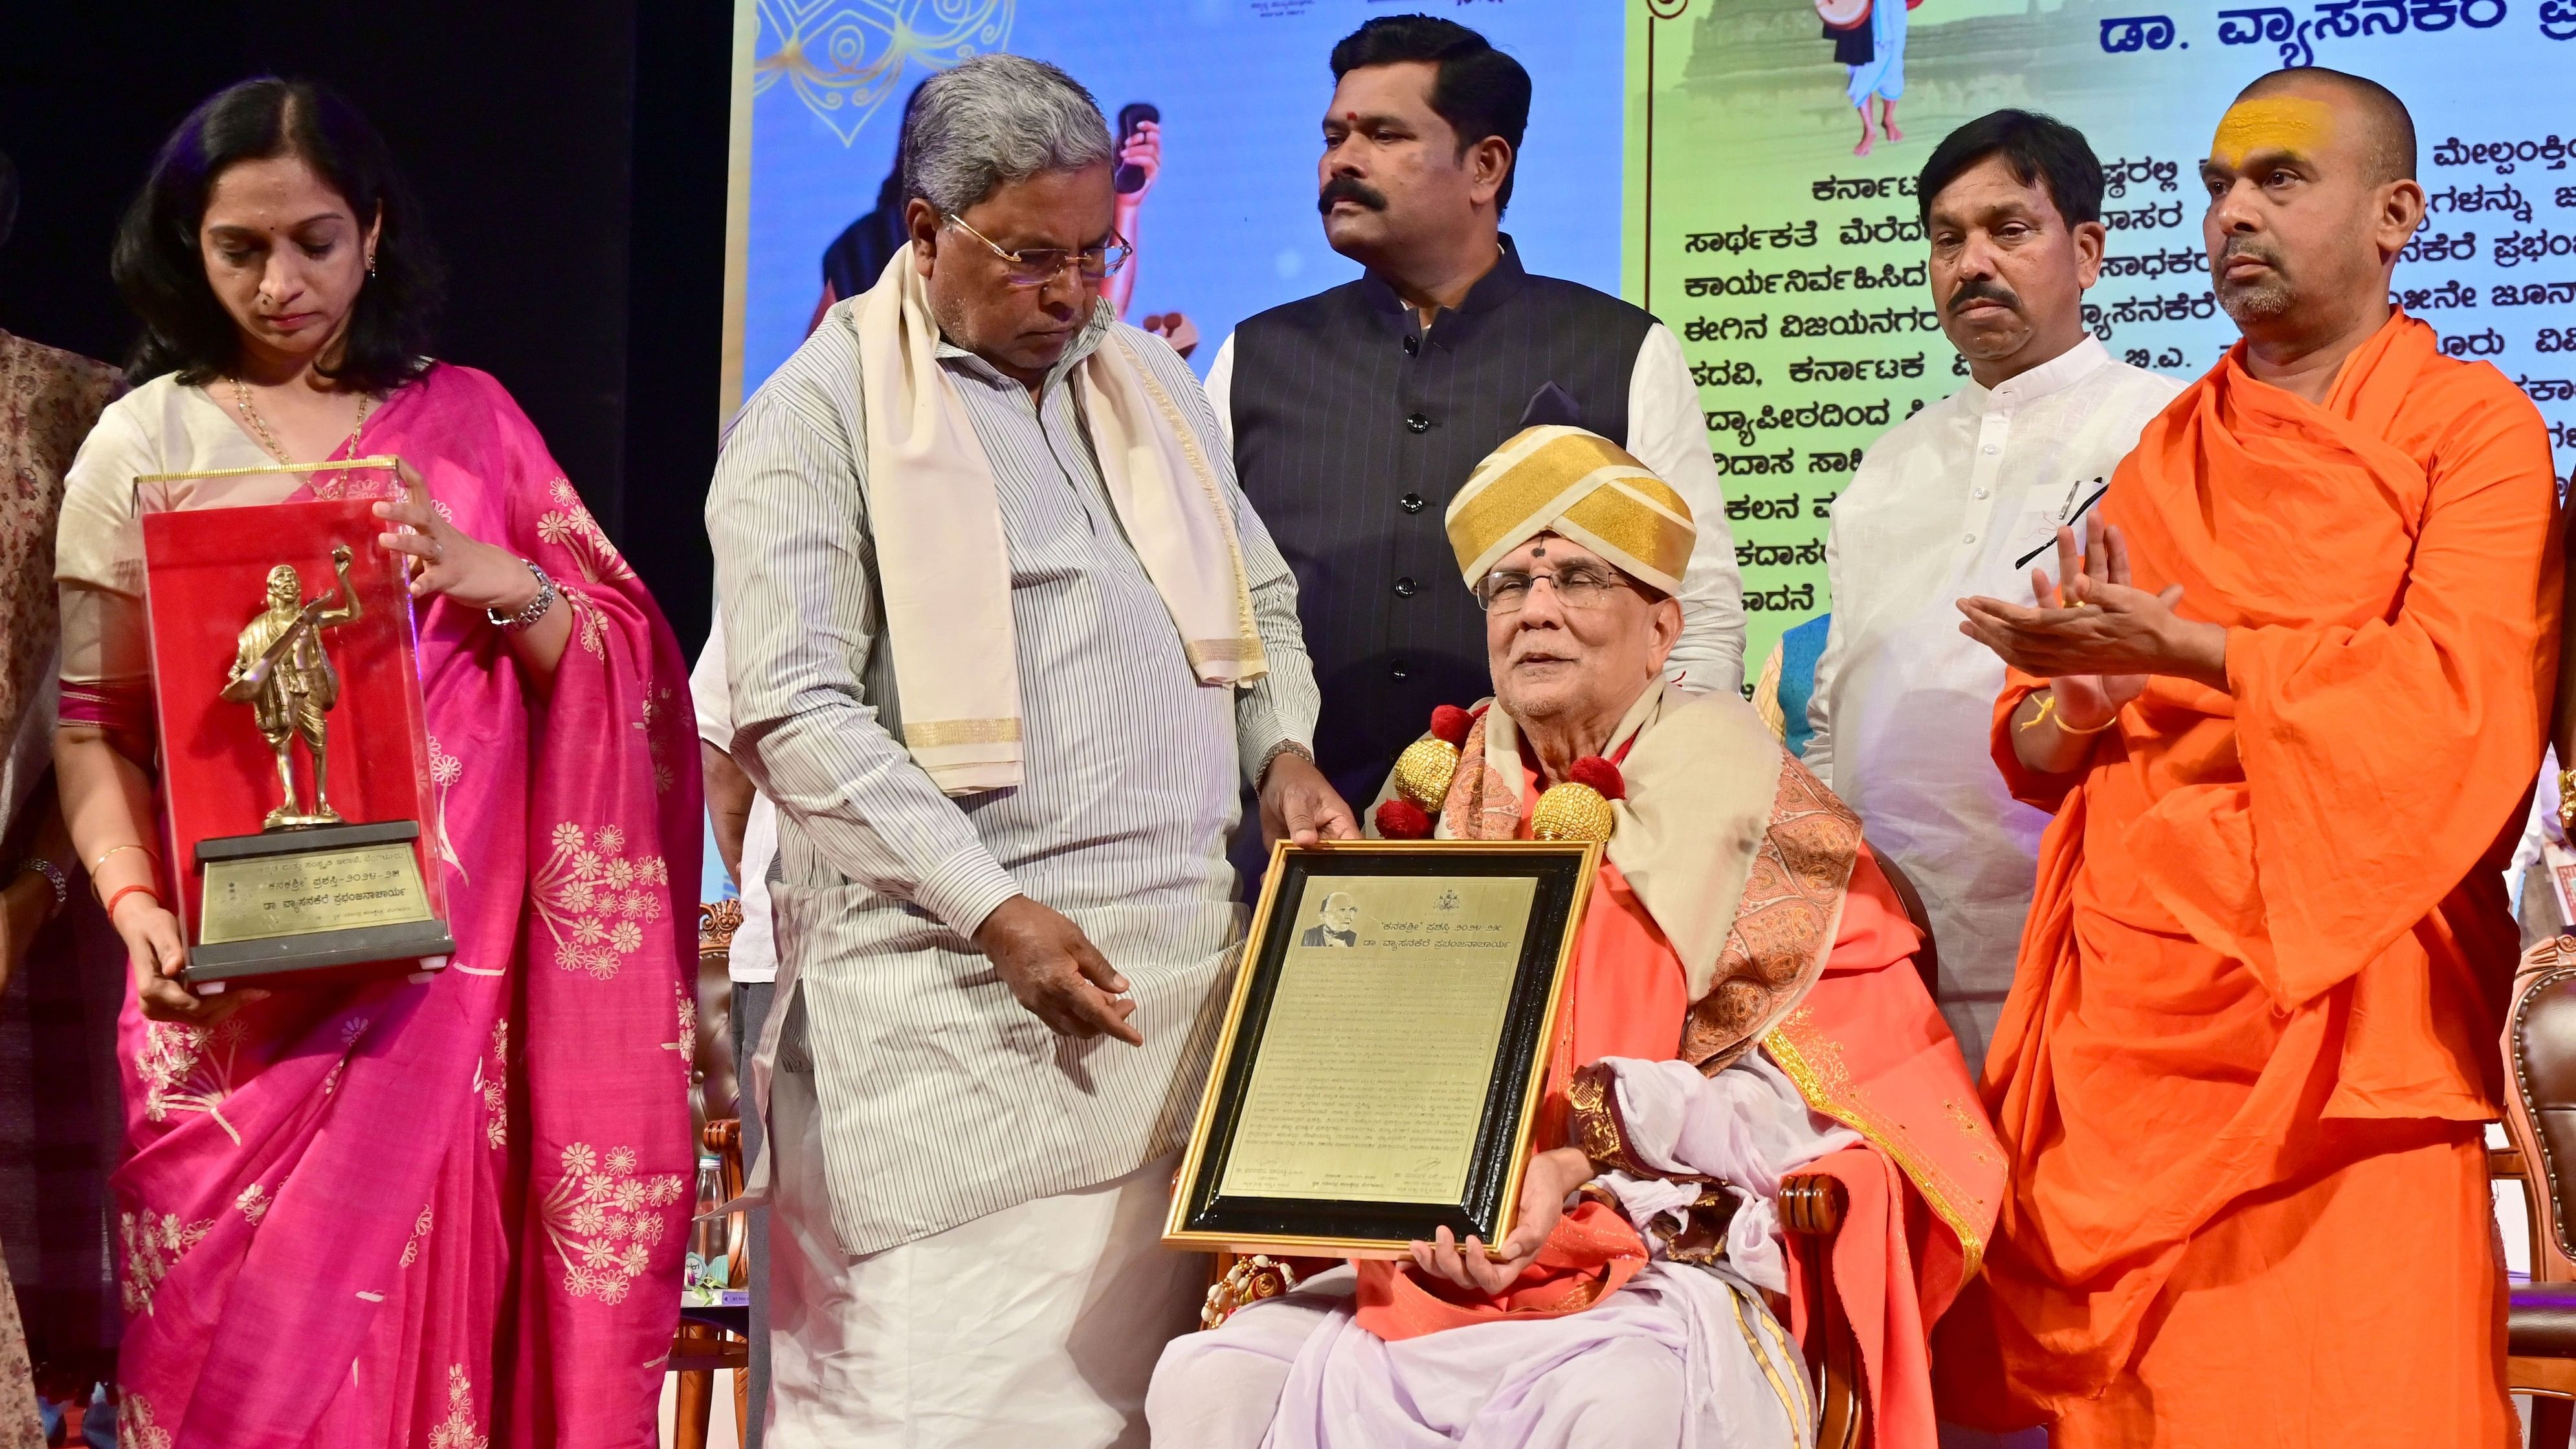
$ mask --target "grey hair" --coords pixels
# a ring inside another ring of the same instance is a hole
[[[996,188],[1046,172],[1069,170],[1110,162],[1114,152],[1106,121],[1091,93],[1055,65],[1021,56],[997,53],[976,57],[924,80],[909,109],[902,135],[906,196],[922,198],[944,214],[955,215],[988,197]]]

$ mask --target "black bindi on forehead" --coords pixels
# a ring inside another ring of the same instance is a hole
[[[1546,557],[1546,548],[1544,544],[1534,546],[1532,554],[1534,559],[1542,559]]]

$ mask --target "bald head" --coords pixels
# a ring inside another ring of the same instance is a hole
[[[2321,356],[2385,322],[2392,269],[2425,214],[2424,191],[2414,178],[2415,137],[2404,103],[2374,81],[2324,68],[2305,67],[2272,72],[2247,87],[2219,121],[2200,171],[2211,202],[2203,225],[2217,298],[2256,349],[2283,356]]]
[[[2416,136],[2410,112],[2396,94],[2373,80],[2324,67],[2310,66],[2272,70],[2244,88],[2236,99],[2241,102],[2277,96],[2322,102],[2337,112],[2338,129],[2349,128],[2347,132],[2359,145],[2370,186],[2416,178]]]

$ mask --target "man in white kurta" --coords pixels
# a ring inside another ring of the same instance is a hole
[[[2031,566],[2048,561],[2059,528],[2079,530],[2144,424],[2182,389],[2178,381],[2118,362],[2082,327],[2082,294],[2100,274],[2102,170],[2079,132],[2042,116],[2001,110],[1953,132],[1926,163],[1919,189],[1930,237],[1933,304],[1970,367],[1971,382],[1881,437],[1835,502],[1827,546],[1832,619],[1811,695],[1806,763],[1860,815],[1874,848],[1917,886],[1930,916],[1938,962],[1938,1001],[1972,1069],[1980,1063],[2009,987],[2047,815],[2012,800],[1988,753],[1991,715],[2004,675],[1995,654],[1962,634],[1955,600],[1966,595],[2023,596]]]
[[[1157,1246],[1172,1157],[1196,1101],[1242,916],[1224,849],[1247,780],[1286,833],[1351,834],[1350,818],[1305,755],[1317,706],[1286,567],[1239,492],[1196,379],[1161,339],[1114,323],[1097,290],[1116,261],[1108,131],[1087,93],[1052,66],[996,54],[928,80],[906,126],[911,244],[870,292],[838,305],[747,405],[728,439],[708,505],[737,721],[732,752],[781,814],[772,900],[780,961],[768,1099],[772,1246],[772,1446],[1141,1445],[1143,1392],[1159,1345],[1194,1321],[1205,1264]]]

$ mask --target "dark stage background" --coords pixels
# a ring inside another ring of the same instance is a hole
[[[494,372],[529,413],[602,524],[650,585],[691,654],[706,631],[711,569],[700,513],[717,441],[732,6],[724,0],[564,0],[373,5],[266,0],[0,6],[0,143],[20,168],[24,195],[16,232],[0,254],[0,329],[102,358],[121,360],[135,333],[106,273],[112,230],[160,141],[199,99],[235,80],[265,72],[318,79],[350,95],[384,132],[419,195],[450,276],[437,354]]]

